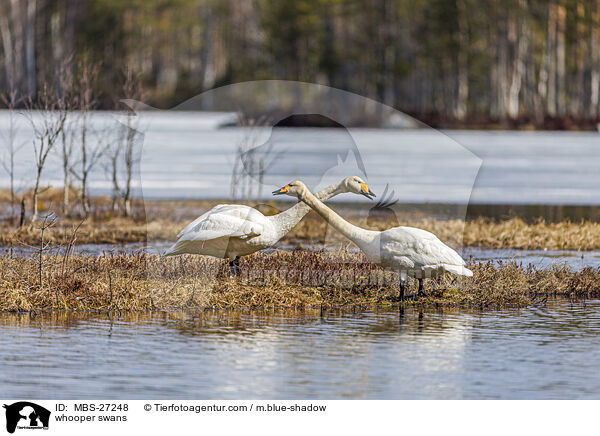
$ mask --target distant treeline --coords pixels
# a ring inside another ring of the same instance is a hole
[[[144,102],[167,108],[203,91],[224,84],[260,79],[288,79],[325,84],[376,99],[435,125],[531,125],[555,128],[594,127],[600,112],[600,0],[136,0],[0,0],[0,90],[16,89],[24,94],[34,95],[44,83],[58,83],[57,72],[64,71],[69,57],[90,59],[101,64],[95,91],[101,96],[99,108],[114,108],[123,71],[131,70],[142,79]]]

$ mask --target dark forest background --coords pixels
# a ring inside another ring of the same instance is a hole
[[[563,128],[595,128],[600,114],[600,0],[365,0],[0,0],[0,89],[34,96],[48,83],[60,92],[60,84],[84,62],[97,66],[98,72],[92,85],[101,109],[114,109],[128,76],[139,78],[144,102],[163,108],[171,107],[205,90],[227,84],[256,79],[288,79],[325,84],[370,97],[408,113],[434,126],[484,126]]]

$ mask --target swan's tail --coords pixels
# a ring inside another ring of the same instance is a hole
[[[442,267],[443,267],[445,271],[451,272],[451,273],[468,277],[472,277],[473,276],[473,272],[464,266],[458,265],[443,264]]]

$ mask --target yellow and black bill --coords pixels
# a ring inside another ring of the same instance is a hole
[[[360,194],[372,200],[376,196],[369,188],[365,183],[361,183],[361,190]]]
[[[282,195],[288,193],[289,190],[291,186],[290,185],[289,183],[281,188],[272,192],[273,195]]]

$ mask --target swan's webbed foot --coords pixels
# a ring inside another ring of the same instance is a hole
[[[418,282],[419,284],[417,293],[405,295],[403,299],[406,300],[415,300],[421,298],[427,297],[427,295],[424,291],[423,288],[423,279],[419,277]]]
[[[415,300],[421,297],[420,296],[419,294],[409,294],[404,296],[404,300],[402,301],[411,300]]]

